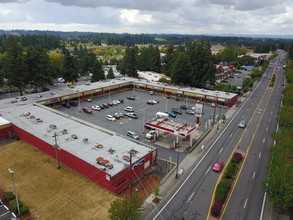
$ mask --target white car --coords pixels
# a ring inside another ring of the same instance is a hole
[[[97,110],[98,111],[102,109],[97,105],[94,106],[92,106],[93,111],[94,110]]]
[[[112,115],[107,115],[107,120],[114,121],[116,120],[114,116]]]
[[[245,128],[246,126],[246,122],[247,121],[243,120],[239,123],[238,127],[241,128]]]
[[[134,108],[129,106],[127,107],[123,110],[130,112],[134,112]]]

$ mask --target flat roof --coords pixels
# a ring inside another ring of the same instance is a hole
[[[111,131],[95,125],[48,107],[38,104],[18,102],[14,103],[9,102],[5,104],[5,100],[0,100],[1,107],[0,114],[17,126],[39,138],[47,143],[54,145],[55,141],[54,134],[57,133],[57,143],[58,147],[70,153],[92,165],[98,168],[104,168],[104,166],[97,164],[96,158],[101,157],[113,165],[112,169],[107,168],[106,172],[112,176],[115,175],[130,165],[130,161],[127,161],[127,155],[129,159],[131,149],[136,151],[132,158],[132,163],[134,163],[155,149],[155,148],[143,144],[119,135]],[[63,129],[67,130],[68,134],[62,134]],[[89,139],[87,143],[82,140],[85,138]],[[104,147],[100,148],[95,147],[99,144]],[[72,138],[75,134],[79,138],[77,139]]]

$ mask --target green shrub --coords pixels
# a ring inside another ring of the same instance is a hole
[[[15,199],[15,194],[14,196],[13,192],[6,192],[4,195],[4,200],[8,203],[10,203],[8,202],[12,200]]]
[[[20,209],[20,213],[21,215],[25,215],[29,213],[29,207],[25,206],[22,206]]]
[[[18,211],[17,208],[17,204],[16,199],[9,201],[9,205],[13,211],[13,212],[17,212]],[[23,203],[19,200],[18,199],[19,204],[19,208],[21,208],[23,205]]]
[[[231,161],[228,166],[226,172],[226,178],[231,179],[234,175],[236,171],[237,162],[233,161]]]
[[[221,199],[219,200],[225,201],[225,200],[227,196],[231,186],[231,182],[223,180],[218,184],[215,195],[216,200],[217,199]]]

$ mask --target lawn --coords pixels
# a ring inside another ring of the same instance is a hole
[[[6,191],[13,191],[13,185],[11,176],[7,169],[11,167],[14,171],[14,178],[19,199],[29,206],[31,212],[34,219],[108,219],[108,209],[110,206],[110,202],[116,198],[114,194],[93,182],[87,179],[66,166],[61,164],[61,169],[57,169],[57,164],[56,160],[39,151],[30,145],[22,141],[17,141],[0,147],[0,159],[1,163],[0,170],[1,175],[0,182],[0,189]]]

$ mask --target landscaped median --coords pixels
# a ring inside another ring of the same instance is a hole
[[[243,152],[239,151],[235,151],[233,154],[232,159],[229,161],[224,169],[217,186],[215,191],[213,203],[210,211],[211,217],[211,219],[217,219],[221,214],[221,212],[224,206],[225,206],[226,200],[230,192],[230,189],[233,188],[233,184],[235,183],[235,179],[243,161],[243,159],[245,155]]]

